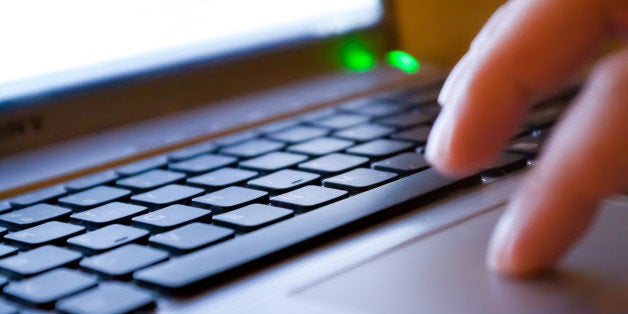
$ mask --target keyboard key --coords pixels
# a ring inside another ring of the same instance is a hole
[[[64,185],[67,190],[73,192],[84,190],[99,185],[105,184],[113,181],[118,179],[118,175],[113,171],[105,171],[70,181]]]
[[[223,153],[243,158],[251,158],[282,149],[285,145],[285,143],[276,142],[264,139],[256,139],[224,148],[220,151]]]
[[[346,171],[356,167],[362,166],[368,163],[369,159],[364,157],[336,153],[325,156],[299,164],[299,169],[327,175],[334,174]]]
[[[192,199],[192,204],[195,206],[207,208],[211,209],[213,213],[219,213],[235,209],[235,208],[255,203],[265,203],[268,199],[268,194],[267,192],[234,186],[222,190],[207,194],[203,196]]]
[[[131,222],[131,217],[146,212],[147,208],[143,206],[128,204],[117,202],[113,202],[108,204],[71,215],[70,218],[75,221],[90,228],[99,228],[109,224],[115,224],[113,223],[124,224]]]
[[[269,172],[278,170],[290,167],[295,165],[308,159],[308,157],[304,155],[295,154],[283,152],[274,152],[262,156],[244,161],[239,163],[239,167],[265,172]]]
[[[181,173],[157,169],[156,169],[141,174],[126,178],[116,181],[116,185],[126,188],[139,190],[143,190],[156,188],[167,184],[174,183],[185,178],[185,175]]]
[[[440,84],[438,88],[424,89],[424,88],[412,90],[399,97],[395,98],[397,102],[409,104],[414,105],[419,105],[423,106],[433,104],[437,102],[438,95],[440,94]]]
[[[37,226],[20,231],[10,233],[5,236],[5,242],[19,247],[28,248],[48,244],[56,244],[63,245],[66,239],[85,231],[84,227],[56,221],[52,221]]]
[[[125,198],[131,194],[129,190],[104,186],[99,186],[78,193],[69,195],[59,199],[59,203],[77,209],[85,209],[102,205],[106,203],[118,200]]]
[[[248,187],[257,188],[271,192],[280,193],[309,184],[313,184],[320,179],[320,175],[287,169],[273,173],[269,175],[252,180],[248,182]]]
[[[89,270],[95,272],[108,278],[128,278],[132,272],[159,262],[166,260],[169,256],[167,252],[161,250],[135,244],[129,244],[119,248],[94,256],[85,258],[80,262],[80,266]]]
[[[383,171],[394,172],[401,174],[408,174],[426,169],[430,166],[425,160],[422,155],[415,153],[404,153],[394,157],[377,162],[372,165],[374,169]]]
[[[3,236],[7,233],[8,229],[3,227],[0,227],[0,236]]]
[[[46,245],[35,249],[5,258],[0,259],[0,268],[3,272],[8,274],[13,277],[18,278],[35,275],[54,268],[77,263],[82,256],[80,253],[70,250],[50,245]]]
[[[424,146],[427,142],[429,135],[431,131],[431,126],[419,126],[414,128],[401,132],[391,135],[391,138],[395,140],[399,140],[413,142]]]
[[[395,114],[403,111],[406,107],[399,104],[387,102],[370,100],[369,102],[360,104],[356,103],[352,103],[341,106],[342,110],[362,115],[366,115],[372,117],[383,117]]]
[[[228,227],[233,228],[239,232],[248,232],[271,224],[288,218],[293,216],[293,211],[286,209],[260,204],[253,204],[236,210],[214,216],[214,223]]]
[[[271,204],[275,206],[286,207],[298,211],[307,211],[330,203],[343,197],[349,195],[346,191],[310,185],[301,188],[294,191],[279,195],[271,198],[270,200]]]
[[[172,205],[165,208],[158,210],[139,216],[133,218],[132,221],[133,226],[146,228],[154,232],[161,232],[178,227],[190,222],[197,221],[211,221],[211,211],[189,206],[179,205]]]
[[[13,304],[6,301],[7,300],[0,299],[0,314],[16,314],[18,313],[17,308],[17,306]]]
[[[527,117],[525,123],[526,128],[531,129],[537,129],[546,127],[551,125],[555,123],[568,105],[570,101],[566,100],[560,100],[543,104],[532,109],[531,113]]]
[[[9,202],[7,201],[0,201],[0,213],[4,213],[10,211],[12,208]]]
[[[525,156],[517,154],[504,153],[495,161],[487,168],[483,169],[482,173],[489,176],[500,176],[521,168],[525,167],[527,163],[527,160]]]
[[[170,251],[176,254],[185,254],[197,249],[214,244],[233,237],[235,232],[230,229],[198,222],[195,222],[172,230],[167,232],[154,235],[149,238],[149,242],[153,245]]]
[[[134,175],[150,170],[166,166],[168,161],[167,157],[163,156],[156,156],[158,157],[153,157],[134,162],[118,168],[116,170],[117,173],[122,176],[130,176]]]
[[[17,207],[25,207],[49,200],[57,198],[66,194],[66,190],[61,186],[55,186],[20,195],[10,200],[11,205]]]
[[[346,151],[352,154],[359,155],[371,158],[384,158],[394,154],[396,154],[412,148],[414,146],[412,143],[392,140],[384,139],[381,139],[369,142],[351,148]]]
[[[35,225],[56,219],[58,220],[62,220],[72,212],[68,209],[47,204],[39,204],[0,215],[0,223],[6,225],[9,229],[14,230],[28,228]]]
[[[258,131],[263,134],[269,134],[278,132],[289,128],[297,125],[300,122],[297,120],[283,120],[285,121],[281,121],[270,124],[268,124],[259,128]]]
[[[323,118],[328,117],[332,115],[337,113],[337,110],[334,108],[326,108],[328,109],[324,109],[305,114],[298,117],[299,120],[305,122],[310,122],[322,119]]]
[[[170,164],[169,169],[182,172],[189,173],[200,173],[209,171],[213,170],[233,164],[238,160],[233,157],[224,156],[220,155],[214,155],[206,154],[208,155],[203,155],[187,160],[179,162],[172,164]]]
[[[154,190],[133,196],[131,200],[153,207],[170,205],[176,202],[181,202],[205,192],[203,189],[174,184],[172,184]]]
[[[506,149],[506,151],[510,153],[521,154],[526,156],[530,158],[535,158],[540,152],[543,144],[545,140],[545,136],[536,136],[538,137],[530,136],[527,136],[516,139],[510,143]]]
[[[340,131],[335,133],[334,136],[340,138],[354,141],[361,142],[373,140],[378,138],[386,136],[392,133],[396,129],[389,127],[383,126],[375,124],[363,124],[351,128]]]
[[[257,172],[253,171],[231,168],[222,168],[203,175],[198,176],[188,179],[187,184],[196,185],[209,189],[217,189],[231,185],[239,184],[257,176]]]
[[[284,142],[291,144],[301,143],[302,142],[327,135],[330,131],[327,129],[320,128],[308,126],[298,126],[277,133],[269,134],[267,138],[274,140]]]
[[[168,158],[172,161],[180,161],[195,157],[204,154],[212,152],[216,149],[216,145],[207,141],[206,143],[203,143],[183,148],[174,151],[168,154]]]
[[[343,150],[354,145],[355,144],[351,141],[344,140],[332,138],[318,138],[303,143],[291,146],[287,150],[291,152],[315,156],[327,155],[328,154],[338,152]]]
[[[117,224],[113,224],[94,231],[89,232],[85,234],[73,237],[67,240],[67,243],[73,248],[80,250],[89,254],[97,254],[107,250],[121,246],[131,242],[140,241],[146,239],[149,233],[145,230]]]
[[[432,123],[436,119],[437,113],[426,112],[417,110],[413,110],[415,111],[405,112],[401,114],[389,117],[376,121],[376,123],[388,126],[402,128],[406,128],[424,124]]]
[[[365,123],[370,121],[371,117],[354,114],[346,113],[340,113],[311,122],[310,123],[315,126],[331,129],[334,130],[339,130],[351,127],[360,124]]]
[[[17,248],[8,245],[2,244],[0,244],[0,258],[3,258],[14,254],[17,253]]]
[[[147,309],[153,305],[153,297],[149,292],[141,288],[128,284],[117,282],[105,282],[94,288],[59,301],[57,304],[57,309],[65,313],[76,314],[104,313],[111,314],[116,314],[133,313],[138,310]]]
[[[344,189],[354,193],[364,191],[393,180],[398,176],[398,174],[365,168],[359,168],[343,174],[326,179],[323,182],[324,186],[333,188]]]
[[[458,187],[480,182],[478,174],[464,178],[450,178],[442,176],[432,169],[427,169],[357,195],[352,196],[278,224],[272,225],[253,233],[224,242],[220,245],[207,247],[175,259],[155,265],[134,273],[134,279],[142,284],[173,292],[203,284],[219,275],[236,273],[232,270],[246,264],[254,264],[255,261],[296,245],[307,245],[306,241],[325,234],[349,223],[389,211],[390,208],[404,202],[443,190],[450,190]]]
[[[260,136],[259,132],[253,131],[247,131],[239,133],[223,137],[216,140],[214,142],[217,146],[224,147],[233,145],[237,144],[254,139]]]
[[[4,288],[4,293],[11,297],[21,301],[39,306],[47,305],[51,304],[57,300],[67,296],[95,286],[97,283],[96,276],[86,274],[73,270],[61,268],[27,279],[17,282],[12,282]]]

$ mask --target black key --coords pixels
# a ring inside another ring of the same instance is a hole
[[[359,155],[372,158],[384,158],[388,156],[402,152],[412,148],[414,144],[407,142],[398,141],[385,139],[381,139],[369,142],[351,148],[346,151],[352,154]]]
[[[0,258],[3,258],[15,254],[13,253],[17,253],[17,248],[3,244],[0,244]]]
[[[207,208],[211,209],[213,213],[220,213],[226,211],[232,210],[236,208],[254,203],[265,203],[268,199],[268,194],[267,192],[234,186],[222,190],[207,194],[203,196],[192,199],[192,204],[195,206]]]
[[[9,211],[11,210],[11,206],[9,202],[7,201],[3,201],[1,202],[0,203],[0,213],[4,213]]]
[[[57,220],[61,220],[70,214],[71,210],[64,208],[47,204],[39,204],[0,215],[0,223],[1,223],[9,227],[9,229],[14,230],[27,228],[45,222],[57,219]]]
[[[97,254],[110,249],[121,246],[128,243],[143,240],[147,238],[149,233],[145,230],[117,224],[113,224],[94,231],[89,232],[85,234],[73,237],[67,240],[67,243],[72,247],[87,253],[90,254]]]
[[[105,186],[99,186],[78,193],[69,195],[59,199],[59,203],[77,209],[85,209],[102,205],[109,202],[122,199],[132,194],[129,190]]]
[[[516,139],[510,143],[506,149],[506,151],[510,153],[521,154],[531,158],[535,158],[540,152],[543,144],[545,140],[545,136],[527,136]]]
[[[141,288],[128,284],[117,282],[106,282],[101,284],[97,287],[59,301],[57,304],[57,309],[65,313],[76,314],[104,313],[111,314],[116,314],[133,313],[137,310],[146,309],[153,305],[153,297],[149,292]]]
[[[20,195],[10,200],[10,205],[17,207],[24,207],[29,206],[65,195],[67,193],[65,189],[61,186],[55,186]]]
[[[60,268],[22,281],[9,283],[4,289],[4,293],[8,296],[27,303],[33,304],[38,306],[49,305],[62,298],[89,288],[96,286],[97,282],[96,276],[85,274],[77,271],[64,268]]]
[[[290,208],[299,211],[305,211],[326,205],[348,195],[347,191],[327,188],[311,185],[300,188],[294,191],[279,195],[271,198],[270,201],[272,205]]]
[[[99,228],[109,224],[117,223],[121,224],[125,224],[130,222],[132,216],[146,212],[147,208],[143,206],[128,204],[117,202],[113,202],[108,204],[71,215],[70,218],[75,221],[90,228]]]
[[[17,306],[13,304],[6,301],[7,300],[0,299],[0,314],[16,314],[18,313],[17,308]]]
[[[327,175],[334,174],[349,170],[356,167],[362,166],[368,163],[369,159],[365,157],[355,156],[336,153],[325,156],[299,164],[299,169],[318,173]]]
[[[297,125],[300,122],[297,120],[283,120],[285,121],[281,121],[270,124],[264,126],[259,128],[258,131],[263,134],[269,134],[278,132],[289,128]]]
[[[181,173],[157,169],[156,169],[141,174],[126,178],[116,181],[116,184],[125,188],[140,190],[153,189],[167,184],[174,183],[185,178],[185,175]]]
[[[200,221],[211,222],[211,211],[189,206],[179,205],[172,205],[165,208],[158,210],[139,216],[133,218],[132,221],[133,226],[146,228],[154,232],[160,232],[179,227],[189,222]]]
[[[239,232],[246,232],[254,230],[288,218],[294,215],[292,210],[259,204],[253,204],[236,210],[214,216],[214,223],[232,228],[233,228]]]
[[[391,138],[395,140],[399,140],[413,142],[424,146],[427,142],[429,135],[431,131],[431,126],[419,126],[402,132],[396,133],[391,135]]]
[[[345,149],[354,145],[355,144],[351,141],[344,140],[332,138],[318,138],[296,145],[290,146],[287,150],[291,152],[298,153],[315,156],[320,156],[332,153],[341,151]]]
[[[187,184],[196,185],[210,189],[216,189],[228,186],[242,183],[257,176],[257,172],[253,171],[231,168],[222,168],[203,175],[194,177],[187,180]]]
[[[310,122],[322,119],[323,118],[328,117],[332,115],[337,113],[337,110],[334,108],[326,108],[328,109],[324,109],[305,114],[298,117],[299,120],[305,122]]]
[[[99,185],[105,184],[113,181],[118,179],[118,175],[113,171],[105,171],[77,179],[68,182],[64,185],[67,190],[73,192],[84,190]]]
[[[236,158],[227,156],[206,154],[208,155],[203,155],[187,160],[179,162],[172,164],[170,164],[169,169],[188,173],[200,173],[209,171],[234,164],[237,160]]]
[[[203,143],[183,148],[179,149],[168,154],[168,159],[175,161],[180,161],[195,157],[204,154],[212,152],[216,149],[216,145],[207,141],[206,143]]]
[[[320,178],[321,175],[287,169],[273,173],[269,175],[252,180],[248,182],[248,186],[272,192],[280,193],[309,184],[317,182]]]
[[[46,245],[32,250],[5,258],[0,259],[0,269],[13,277],[18,278],[35,275],[57,267],[76,263],[83,255],[79,253],[71,250],[50,245]]]
[[[427,194],[434,195],[434,192],[479,182],[479,176],[475,175],[461,179],[443,177],[432,169],[427,169],[376,188],[339,201],[310,212],[265,228],[250,234],[225,242],[218,246],[212,246],[166,262],[136,272],[133,277],[142,284],[175,292],[185,288],[192,287],[220,274],[224,274],[235,268],[304,242],[318,236],[326,234],[350,223],[387,211],[394,206]]]
[[[265,172],[269,172],[278,170],[290,167],[295,165],[308,159],[308,157],[304,155],[282,152],[274,152],[262,156],[244,161],[239,163],[239,166],[243,168]]]
[[[241,143],[259,137],[259,133],[255,131],[245,131],[247,132],[243,132],[223,137],[214,141],[214,142],[217,146],[224,147],[233,145]]]
[[[150,170],[163,167],[167,164],[168,160],[166,156],[156,156],[158,157],[153,157],[145,159],[122,166],[116,169],[117,173],[122,176],[129,176],[134,175]]]
[[[167,252],[161,250],[135,244],[129,244],[119,248],[94,256],[85,258],[80,262],[80,266],[89,270],[95,272],[108,278],[127,278],[133,272],[137,270],[165,260],[169,257]]]
[[[500,176],[512,171],[525,167],[527,163],[527,160],[525,156],[517,154],[504,153],[495,161],[488,167],[483,170],[483,174],[490,176]]]
[[[326,179],[323,182],[324,186],[334,188],[344,189],[354,193],[367,190],[395,179],[399,175],[393,173],[364,168],[359,168],[343,174]]]
[[[294,144],[299,143],[319,137],[326,136],[330,131],[327,129],[320,128],[308,126],[298,126],[276,133],[270,134],[266,137],[273,140]]]
[[[84,227],[56,221],[52,221],[27,229],[11,233],[5,236],[5,242],[9,244],[18,246],[24,248],[28,248],[48,244],[56,244],[63,245],[66,239],[85,231]]]
[[[365,115],[372,117],[383,117],[395,114],[402,111],[406,108],[399,104],[392,103],[388,102],[370,100],[370,102],[361,104],[357,103],[352,103],[340,106],[343,110],[358,114]]]
[[[149,238],[149,242],[153,245],[170,251],[176,254],[185,254],[197,249],[214,244],[233,237],[235,232],[230,229],[203,223],[195,222],[164,233],[154,235]]]
[[[423,170],[429,168],[429,164],[425,160],[422,155],[415,153],[404,153],[393,157],[377,162],[373,164],[373,168],[377,170],[385,171],[394,172],[401,174],[408,174]]]
[[[286,144],[278,142],[264,139],[256,139],[245,142],[224,148],[220,151],[223,153],[243,158],[251,158],[259,156],[264,154],[282,149]]]
[[[360,124],[365,123],[371,121],[371,117],[354,114],[346,113],[341,113],[326,117],[318,120],[310,122],[315,126],[326,128],[334,130],[339,130],[351,127]]]
[[[393,116],[389,117],[376,121],[376,123],[388,126],[402,128],[406,128],[419,125],[424,124],[430,123],[434,121],[437,115],[436,113],[414,110],[415,111],[406,112]]]
[[[334,136],[340,138],[360,142],[373,140],[391,134],[395,129],[391,127],[384,126],[375,124],[364,124],[340,131],[335,133]]]
[[[131,200],[153,207],[160,206],[167,206],[177,202],[181,202],[205,192],[203,189],[174,184],[172,184],[154,190],[133,196]]]

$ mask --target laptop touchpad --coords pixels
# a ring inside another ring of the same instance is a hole
[[[591,231],[561,265],[555,273],[539,279],[526,281],[512,281],[486,271],[484,267],[484,255],[492,229],[502,210],[495,210],[425,239],[408,244],[378,258],[300,291],[294,297],[304,301],[329,303],[365,313],[569,313],[618,313],[628,309],[628,227],[628,202],[624,196],[623,201],[607,201]]]

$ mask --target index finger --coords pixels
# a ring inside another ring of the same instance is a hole
[[[493,24],[491,34],[484,34],[472,45],[462,69],[454,69],[458,74],[447,83],[442,93],[443,111],[435,123],[426,151],[426,158],[438,169],[449,174],[462,174],[472,172],[490,163],[503,145],[518,129],[530,104],[538,97],[568,82],[581,67],[595,55],[602,41],[608,37],[619,28],[618,23],[623,20],[619,15],[628,10],[616,6],[628,7],[625,1],[603,0],[598,1],[582,0],[536,0],[526,1],[517,0],[507,3],[508,14],[500,14],[505,17]]]

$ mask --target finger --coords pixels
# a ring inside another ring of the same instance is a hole
[[[446,173],[455,174],[469,173],[491,162],[499,149],[518,129],[529,105],[535,98],[567,82],[579,68],[593,56],[601,42],[616,30],[609,24],[608,5],[612,0],[597,1],[581,0],[533,0],[529,1],[511,1],[507,10],[509,17],[499,24],[499,31],[494,31],[475,44],[463,73],[457,75],[453,81],[449,81],[444,91],[447,96],[442,99],[445,103],[442,114],[435,123],[426,151],[426,157],[436,168]]]
[[[564,119],[557,127],[536,167],[532,169],[495,229],[487,258],[488,266],[504,273],[518,276],[532,275],[553,265],[557,260],[585,230],[593,218],[601,199],[628,187],[628,107],[625,102],[628,97],[628,48],[606,58],[595,70],[587,86],[576,100]]]

